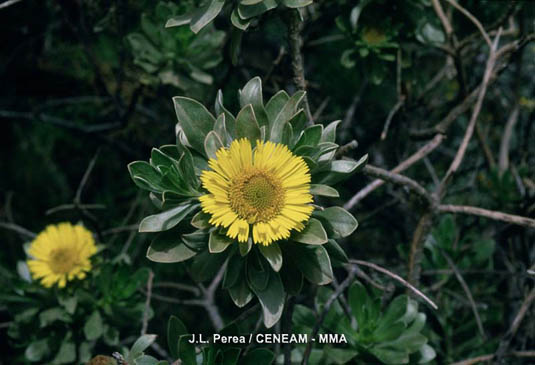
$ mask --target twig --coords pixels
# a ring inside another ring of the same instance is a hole
[[[149,276],[147,281],[147,285],[146,298],[145,305],[143,313],[143,318],[142,323],[141,334],[142,336],[146,334],[148,325],[150,309],[151,298],[152,294],[152,290],[154,274],[153,273],[151,269],[149,272]]]
[[[445,136],[437,134],[435,137],[407,159],[399,164],[393,169],[389,171],[395,173],[399,173],[405,170],[416,162],[423,158],[437,147],[443,140]],[[343,207],[347,210],[351,210],[354,206],[368,195],[373,191],[380,186],[384,184],[383,180],[378,179],[369,184],[352,197]]]
[[[516,104],[506,124],[503,134],[500,147],[499,160],[499,170],[500,176],[508,169],[509,165],[509,146],[511,138],[513,133],[514,127],[518,121],[519,111],[519,106],[520,105]]]
[[[343,292],[346,288],[350,286],[353,281],[356,271],[355,267],[348,270],[348,275],[344,281],[343,281],[329,298],[323,307],[322,311],[317,319],[313,329],[311,333],[311,338],[314,338],[317,334],[331,306],[334,302]],[[304,365],[308,364],[308,359],[311,353],[313,341],[309,341],[306,346],[301,364]]]
[[[432,0],[432,4],[435,11],[440,20],[448,38],[449,40],[453,34],[453,30],[451,25],[445,13],[444,12],[439,0]]]
[[[426,302],[434,309],[437,311],[438,307],[435,303],[419,290],[398,275],[393,273],[386,269],[377,265],[366,261],[352,259],[348,261],[353,264],[359,265],[366,266],[383,273],[387,275],[396,280],[409,289],[418,296],[422,298]]]
[[[31,239],[35,238],[37,236],[35,232],[30,231],[23,227],[13,223],[1,222],[0,223],[0,227],[3,228],[14,231],[22,235]]]
[[[6,8],[19,2],[23,0],[8,0],[0,4],[0,9]]]
[[[499,31],[493,42],[487,62],[479,95],[466,131],[461,144],[452,163],[451,164],[446,174],[442,180],[438,190],[439,195],[443,194],[446,186],[451,179],[452,175],[457,171],[463,159],[474,130],[486,93],[488,84],[493,71],[496,60],[496,52],[501,33],[500,31]]]
[[[420,277],[422,253],[422,246],[431,229],[434,212],[433,206],[429,206],[427,210],[422,214],[418,221],[412,237],[408,263],[408,281],[414,285],[418,285]]]
[[[469,206],[449,205],[438,205],[438,211],[444,213],[455,213],[468,214],[475,215],[487,218],[532,228],[535,228],[535,219],[494,211],[484,209],[476,207]]]
[[[493,359],[495,355],[493,354],[486,354],[488,355],[483,355],[469,359],[457,362],[450,364],[451,365],[472,365],[492,360]],[[535,350],[531,350],[533,351],[514,351],[506,355],[513,357],[524,358],[528,358],[535,357]]]
[[[517,331],[529,308],[535,300],[535,287],[531,289],[531,290],[524,300],[508,331],[503,337],[500,342],[498,349],[495,354],[498,362],[502,359],[508,348]]]
[[[441,250],[442,255],[446,260],[453,271],[456,277],[463,289],[471,306],[479,331],[483,339],[486,340],[486,334],[484,330],[480,316],[476,305],[471,292],[466,282],[453,261],[449,255],[443,250]]]
[[[106,230],[102,231],[103,236],[124,232],[135,231],[138,231],[139,227],[139,224],[131,224],[133,225],[128,225],[111,228]]]
[[[94,167],[100,151],[100,149],[99,148],[91,160],[83,176],[77,189],[76,194],[74,199],[74,203],[79,206],[81,203],[81,195],[90,175]]]
[[[401,96],[398,101],[391,110],[388,115],[384,125],[383,130],[381,134],[381,140],[385,140],[387,136],[390,125],[392,120],[394,116],[398,111],[404,104],[406,99],[402,96]]]
[[[392,172],[385,170],[381,168],[370,165],[366,165],[363,169],[362,172],[367,175],[375,177],[399,185],[408,187],[412,190],[417,194],[426,200],[429,205],[435,205],[435,198],[424,188],[419,184],[415,181],[405,176]]]
[[[491,49],[493,45],[493,44],[488,34],[482,25],[477,18],[476,18],[467,10],[463,7],[458,4],[455,0],[445,0],[454,7],[464,15],[471,21],[472,21],[481,33],[487,44]]]
[[[320,118],[318,117],[320,117],[327,106],[331,98],[329,97],[331,96],[327,96],[322,102],[315,112],[314,111],[313,118],[312,116],[314,122]]]
[[[188,291],[192,293],[197,296],[200,295],[200,289],[196,287],[185,284],[180,283],[168,282],[161,282],[159,283],[155,283],[153,286],[156,288],[171,288],[179,290]]]
[[[290,52],[294,83],[298,89],[306,91],[306,81],[304,71],[304,63],[302,50],[303,42],[301,35],[303,24],[300,18],[299,10],[295,9],[288,9],[288,37]],[[308,100],[308,96],[304,95],[303,102],[304,108],[309,124],[312,124],[313,118]]]
[[[79,209],[85,209],[89,210],[94,209],[105,209],[106,207],[105,205],[101,204],[77,204],[79,205],[71,204],[63,204],[56,207],[48,209],[45,213],[46,215],[50,215],[58,212],[66,210]]]
[[[358,146],[358,142],[355,140],[353,140],[348,143],[338,148],[338,149],[335,154],[337,158],[339,158],[343,156],[348,154],[350,151],[356,149]]]

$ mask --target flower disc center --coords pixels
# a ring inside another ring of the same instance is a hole
[[[67,248],[59,248],[52,251],[50,255],[50,260],[49,264],[52,271],[57,274],[62,274],[67,273],[75,267],[77,263],[77,255],[75,251],[71,249]]]
[[[231,208],[240,218],[245,219],[251,224],[258,222],[267,222],[281,211],[284,204],[284,194],[281,183],[277,178],[268,172],[255,169],[251,169],[234,178],[229,194],[229,199]]]

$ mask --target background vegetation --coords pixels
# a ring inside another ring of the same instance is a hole
[[[480,361],[513,364],[531,363],[535,357],[535,282],[535,93],[535,5],[531,1],[409,0],[262,1],[267,5],[255,16],[240,18],[238,1],[219,1],[223,6],[215,19],[199,29],[194,24],[165,28],[168,19],[193,12],[206,1],[85,0],[69,1],[10,0],[0,3],[0,104],[2,168],[0,174],[2,249],[0,253],[0,364],[84,363],[97,354],[109,355],[133,344],[140,334],[153,333],[160,335],[145,352],[160,359],[176,360],[178,349],[166,345],[168,318],[175,316],[193,333],[212,334],[239,317],[240,332],[352,333],[350,346],[248,346],[240,354],[241,363],[290,362],[331,363],[449,363],[474,364]],[[193,282],[186,264],[156,264],[144,257],[151,237],[136,231],[141,218],[156,211],[147,196],[132,183],[126,165],[133,160],[145,160],[154,146],[176,143],[173,95],[192,97],[211,107],[220,89],[227,109],[238,112],[237,90],[256,75],[261,77],[266,98],[280,91],[308,90],[304,106],[310,120],[323,125],[341,119],[338,130],[339,157],[354,159],[368,153],[368,166],[337,187],[341,195],[327,204],[344,206],[359,220],[359,228],[341,243],[350,261],[334,267],[335,281],[327,287],[306,286],[287,303],[281,322],[269,330],[263,329],[255,302],[240,310],[220,288],[221,274],[205,284]],[[65,290],[46,290],[30,280],[23,246],[48,224],[62,221],[81,222],[94,232],[101,246],[91,277]],[[405,318],[396,335],[384,332],[394,323],[388,317]],[[410,283],[436,304],[437,310],[407,287]],[[206,349],[204,361],[215,355],[218,349]],[[410,327],[422,319],[425,325]]]

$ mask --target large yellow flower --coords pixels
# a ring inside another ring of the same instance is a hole
[[[226,228],[226,235],[241,242],[247,242],[251,229],[253,242],[268,245],[272,242],[289,237],[291,230],[301,231],[304,227],[303,222],[308,220],[314,208],[311,204],[310,183],[311,179],[308,167],[302,158],[294,155],[285,145],[258,141],[254,152],[249,140],[244,138],[232,142],[230,149],[222,148],[217,151],[215,159],[209,159],[210,170],[204,170],[201,176],[202,185],[210,193],[200,197],[202,211],[211,214],[210,224]]]
[[[81,225],[73,225],[69,223],[59,223],[61,224],[48,226],[32,242],[28,252],[34,259],[28,260],[28,266],[33,278],[37,280],[40,279],[43,286],[50,287],[57,283],[60,288],[65,287],[67,281],[73,280],[74,278],[83,279],[91,268],[90,257],[97,252],[94,239],[90,231]]]

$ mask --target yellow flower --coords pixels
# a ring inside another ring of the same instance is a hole
[[[81,225],[73,225],[70,223],[59,223],[61,224],[48,226],[32,242],[28,252],[33,258],[27,262],[28,266],[33,278],[37,280],[41,278],[41,284],[46,287],[50,287],[57,283],[60,288],[65,287],[67,281],[73,280],[74,278],[83,279],[91,268],[90,257],[97,252],[93,236],[90,231]]]
[[[253,242],[267,245],[277,240],[289,238],[291,230],[301,231],[313,210],[310,189],[310,175],[308,167],[303,158],[293,155],[286,145],[258,141],[254,152],[249,140],[245,138],[232,141],[230,148],[221,148],[216,153],[216,159],[209,159],[210,170],[204,170],[201,176],[202,185],[210,193],[200,197],[202,211],[211,214],[210,224],[226,228],[226,235],[241,242],[247,242],[251,229]]]

